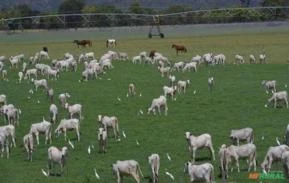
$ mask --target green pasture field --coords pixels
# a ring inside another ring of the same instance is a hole
[[[193,36],[174,36],[163,39],[157,38],[149,39],[138,36],[118,39],[117,51],[127,52],[130,57],[134,56],[143,51],[157,50],[169,58],[172,62],[181,61],[189,61],[192,56],[209,52],[226,54],[226,65],[208,66],[200,65],[197,73],[189,72],[173,72],[178,80],[192,80],[185,94],[176,94],[176,102],[168,98],[168,115],[147,115],[146,112],[151,103],[152,99],[163,93],[162,87],[169,84],[168,78],[162,78],[155,65],[133,64],[129,61],[113,62],[114,68],[108,71],[98,79],[85,82],[78,82],[84,65],[79,65],[77,72],[61,72],[59,80],[48,80],[49,86],[55,90],[55,102],[60,110],[60,119],[67,117],[67,113],[59,104],[57,100],[58,94],[68,91],[71,95],[69,103],[79,103],[83,105],[83,112],[84,118],[81,122],[81,141],[77,143],[74,132],[68,132],[68,136],[75,145],[74,150],[69,147],[69,153],[64,177],[46,177],[42,175],[41,169],[47,170],[47,150],[50,145],[44,145],[44,137],[40,135],[40,145],[36,147],[33,157],[33,162],[28,162],[22,143],[22,138],[29,130],[31,124],[41,121],[43,116],[49,120],[49,103],[44,92],[40,90],[33,94],[27,92],[34,87],[30,82],[17,83],[17,74],[20,69],[10,69],[6,64],[9,82],[0,79],[0,93],[6,94],[9,102],[21,108],[20,126],[16,127],[16,138],[17,148],[11,149],[11,156],[9,160],[5,158],[0,159],[0,183],[44,183],[48,182],[61,183],[87,183],[91,182],[110,183],[115,182],[111,166],[116,160],[135,159],[140,163],[142,171],[145,176],[149,176],[149,169],[147,157],[152,153],[157,153],[161,156],[160,183],[167,183],[172,182],[164,171],[168,171],[174,175],[177,183],[189,183],[189,178],[183,174],[184,164],[190,157],[184,135],[185,131],[190,131],[194,134],[211,133],[217,161],[210,161],[210,153],[205,149],[197,151],[197,163],[212,162],[214,166],[216,182],[222,182],[218,175],[219,171],[218,150],[222,143],[230,144],[229,134],[231,129],[236,129],[246,127],[252,127],[255,132],[255,142],[257,149],[258,171],[261,171],[260,165],[269,146],[276,146],[276,136],[282,141],[289,118],[289,111],[281,105],[276,110],[272,106],[264,107],[270,95],[261,86],[261,81],[273,79],[278,81],[277,90],[288,90],[284,85],[289,85],[289,68],[287,63],[289,44],[289,31],[274,31],[270,32],[237,33],[233,34]],[[66,51],[76,55],[93,50],[98,58],[108,50],[105,46],[106,37],[90,38],[94,41],[92,48],[76,48],[71,41],[78,38],[79,34],[64,39],[56,33],[54,37],[48,35],[46,41],[34,39],[27,40],[20,34],[10,36],[22,36],[21,39],[13,37],[5,38],[0,44],[0,55],[9,56],[24,53],[26,57],[32,56],[45,45],[49,48],[49,54],[51,58],[62,58]],[[120,132],[125,131],[127,138],[122,137],[120,142],[115,141],[109,132],[108,151],[105,155],[98,153],[97,131],[98,125],[97,114],[113,115],[119,118]],[[249,54],[260,55],[264,50],[268,59],[268,64],[240,65],[233,64],[235,54],[242,54],[248,62]],[[231,172],[228,182],[249,183],[246,160],[240,160],[241,173]],[[177,56],[171,47],[172,42],[187,45],[188,51]],[[137,96],[126,98],[128,83],[135,83],[137,90]],[[58,147],[69,146],[62,135],[57,138],[53,135],[53,145]],[[207,82],[208,76],[214,76],[216,84],[214,90],[209,92]],[[94,150],[88,156],[87,149],[89,145],[94,145]],[[274,164],[273,170],[282,170],[282,164]],[[96,179],[94,172],[95,167],[100,176],[100,180]],[[135,181],[131,178],[125,178],[124,182],[131,183]],[[166,153],[170,154],[172,161],[167,160]],[[143,116],[138,113],[140,109],[145,112]],[[4,126],[4,121],[0,117],[0,124]],[[149,182],[144,178],[141,182]],[[54,130],[58,124],[53,125]],[[140,143],[138,147],[136,140]]]

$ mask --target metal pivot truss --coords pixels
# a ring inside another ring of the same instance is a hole
[[[164,34],[161,32],[160,28],[160,24],[159,15],[155,15],[151,18],[153,18],[153,21],[151,25],[150,25],[148,37],[151,38],[153,37],[151,36],[161,36],[159,37],[164,38]],[[157,33],[153,33],[153,28],[156,27]]]

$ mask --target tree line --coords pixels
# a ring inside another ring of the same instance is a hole
[[[171,5],[167,8],[163,9],[156,9],[143,7],[136,1],[130,4],[130,5],[126,10],[120,9],[113,5],[86,5],[83,0],[65,0],[60,5],[56,12],[50,12],[50,13],[33,10],[26,4],[19,5],[6,9],[2,9],[0,13],[1,23],[1,29],[34,29],[42,28],[46,29],[67,28],[92,27],[128,26],[148,25],[154,23],[152,17],[142,16],[142,14],[149,14],[153,15],[158,14],[168,14],[182,12],[192,11],[191,7],[179,5]],[[218,23],[241,22],[259,21],[282,20],[288,18],[288,9],[278,9],[274,12],[265,10],[247,9],[236,9],[225,11],[198,12],[194,12],[183,14],[177,14],[173,16],[161,16],[159,20],[160,24],[167,25],[205,23]],[[43,15],[70,14],[90,14],[93,13],[99,13],[101,14],[93,16],[63,16],[63,19],[52,16],[44,18],[34,19],[22,19],[6,22],[2,19],[17,17],[23,17]],[[289,0],[265,0],[259,5],[264,7],[271,6],[289,6]],[[240,0],[240,7],[248,7],[251,0]],[[110,13],[115,15],[112,16],[104,15],[100,13]],[[133,16],[125,14],[135,14]]]

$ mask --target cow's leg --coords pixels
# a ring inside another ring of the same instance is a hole
[[[65,141],[67,141],[67,138],[66,129],[63,129]]]
[[[134,172],[131,173],[131,174],[136,181],[138,183],[140,183],[140,178],[138,174]]]
[[[193,164],[195,161],[196,148],[193,148]]]
[[[36,132],[35,137],[36,135],[37,145],[39,145],[39,134],[37,133]]]
[[[215,161],[215,157],[214,150],[211,144],[209,147],[211,154],[211,158],[212,156],[213,161]]]

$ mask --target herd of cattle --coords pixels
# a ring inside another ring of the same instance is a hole
[[[0,70],[4,81],[9,81],[8,76],[8,70],[14,72],[12,68],[16,68],[20,69],[18,76],[18,82],[20,83],[24,80],[28,80],[32,82],[35,87],[35,91],[32,89],[28,92],[32,93],[43,87],[51,104],[49,109],[51,118],[49,122],[43,118],[41,122],[32,124],[30,128],[23,138],[23,143],[27,153],[27,157],[31,162],[35,147],[35,138],[37,146],[39,143],[39,135],[44,134],[45,138],[45,144],[52,143],[52,125],[58,122],[58,108],[55,103],[53,87],[48,86],[47,78],[57,80],[61,72],[68,71],[77,71],[79,64],[84,64],[84,70],[81,74],[80,82],[92,80],[114,68],[112,63],[115,61],[125,60],[129,60],[128,55],[123,52],[109,51],[101,56],[98,61],[95,57],[94,52],[90,52],[81,54],[77,57],[70,53],[65,53],[63,59],[59,60],[52,60],[50,65],[45,64],[50,58],[47,51],[42,50],[31,57],[27,58],[22,54],[7,58],[3,56],[0,57]],[[186,89],[190,83],[190,80],[179,80],[178,82],[172,72],[184,71],[192,71],[197,72],[197,67],[204,62],[206,65],[225,64],[226,58],[224,54],[213,55],[212,53],[208,53],[201,56],[198,55],[193,57],[190,62],[182,62],[170,63],[168,58],[155,51],[149,53],[143,52],[131,59],[133,64],[144,63],[156,65],[162,77],[168,77],[169,82],[169,86],[163,86],[163,93],[157,98],[152,99],[152,103],[147,110],[147,114],[158,112],[160,115],[163,108],[165,115],[168,115],[167,96],[174,100],[175,93],[186,93]],[[252,128],[247,127],[242,129],[234,129],[229,136],[235,145],[226,146],[224,143],[219,150],[218,156],[220,161],[219,166],[223,175],[227,178],[229,171],[229,166],[233,159],[236,163],[237,171],[240,173],[239,158],[248,158],[248,172],[253,168],[256,172],[256,147],[253,143],[254,139],[254,132]],[[189,151],[192,155],[192,161],[186,162],[184,171],[190,176],[190,181],[202,179],[208,183],[215,182],[214,177],[214,168],[211,163],[195,164],[196,154],[197,149],[208,148],[214,162],[215,156],[211,135],[206,133],[199,136],[195,136],[190,132],[185,132],[185,139],[187,142]],[[8,97],[3,93],[0,97],[1,106],[0,111],[4,118],[6,125],[0,127],[0,135],[1,157],[5,151],[8,159],[11,146],[16,147],[15,137],[16,129],[19,124],[21,114],[21,110],[14,105],[7,102]],[[54,132],[58,135],[63,133],[65,141],[69,143],[73,149],[73,143],[68,139],[66,134],[68,130],[74,130],[77,136],[77,140],[80,141],[80,126],[82,118],[82,104],[69,104],[70,93],[65,92],[58,94],[58,97],[61,107],[66,109],[70,119],[61,119],[57,127]],[[102,126],[98,129],[99,152],[107,152],[108,128],[112,128],[116,140],[120,139],[119,130],[119,119],[115,116],[98,115],[98,120]],[[261,167],[264,172],[269,172],[274,161],[282,161],[287,174],[289,169],[289,147],[286,145],[280,145],[269,148],[263,162],[262,161]],[[123,175],[130,175],[135,179],[137,183],[141,181],[142,174],[139,163],[134,160],[116,161],[112,166],[112,168],[118,183],[122,182]],[[65,164],[68,148],[65,146],[60,149],[56,147],[52,146],[48,148],[48,156],[49,164],[48,173],[42,170],[46,176],[52,175],[51,172],[52,163],[58,163],[61,167],[61,174]],[[267,93],[272,92],[272,96],[268,100],[269,104],[274,100],[274,107],[277,107],[277,101],[284,100],[288,109],[288,95],[286,91],[276,91],[276,80],[270,81],[261,81]],[[151,154],[148,158],[148,162],[151,167],[151,178],[153,183],[158,182],[160,163],[160,156],[157,154]],[[128,87],[127,97],[136,95],[136,86],[131,82]],[[242,64],[246,62],[241,55],[235,55],[236,64]],[[208,77],[208,86],[209,90],[213,90],[214,84],[214,77]],[[261,63],[266,63],[266,58],[265,54],[261,54],[259,58]],[[256,63],[255,55],[249,55],[250,63]],[[174,179],[172,173],[166,172],[167,175]],[[244,140],[246,144],[239,144]],[[22,68],[18,67],[22,64]],[[266,103],[265,107],[269,107]]]

